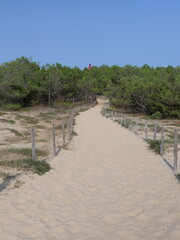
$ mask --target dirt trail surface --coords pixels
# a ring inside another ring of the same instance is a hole
[[[30,239],[37,240],[146,240],[180,240],[180,185],[169,168],[160,157],[149,150],[147,144],[132,133],[126,129],[108,119],[101,116],[100,111],[102,106],[100,102],[97,106],[77,116],[75,130],[78,134],[72,141],[69,150],[62,150],[58,156],[52,161],[53,170],[43,176],[34,176],[27,180],[21,188],[10,190],[7,189],[0,194],[0,240],[6,240]]]

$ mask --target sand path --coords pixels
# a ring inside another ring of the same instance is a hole
[[[28,180],[20,189],[16,189],[9,191],[5,190],[0,195],[0,240],[15,240],[19,239],[32,240],[125,240],[180,240],[180,186],[171,171],[159,156],[148,150],[148,145],[132,133],[126,129],[108,119],[101,116],[100,111],[102,106],[99,105],[77,116],[75,130],[78,134],[72,141],[70,150],[63,150],[52,162],[54,169],[43,176],[35,176]]]

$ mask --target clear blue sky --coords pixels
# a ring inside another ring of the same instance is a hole
[[[77,66],[84,69],[89,63],[98,66],[103,64],[123,66],[127,64],[141,66],[145,63],[155,67],[171,65],[175,66],[180,65],[180,0],[0,0],[0,63],[12,60],[20,56],[31,57],[33,61],[39,62],[42,65],[48,63],[52,64],[57,62],[72,67]]]

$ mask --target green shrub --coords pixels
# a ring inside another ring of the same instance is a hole
[[[162,119],[162,114],[158,111],[156,112],[155,113],[151,115],[151,119]]]
[[[175,174],[176,178],[180,181],[180,174],[176,174],[176,176]]]
[[[3,109],[11,111],[16,111],[20,110],[22,106],[19,104],[7,104],[3,106]]]
[[[159,154],[160,154],[160,145],[161,141],[159,140],[153,140],[149,139],[148,141],[150,149]]]
[[[53,106],[56,107],[69,108],[73,107],[76,105],[71,102],[65,101],[61,101],[63,102],[57,102],[53,103]]]

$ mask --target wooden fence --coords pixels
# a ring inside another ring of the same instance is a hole
[[[141,120],[136,118],[130,117],[125,114],[109,109],[104,106],[102,110],[101,114],[107,118],[109,118],[118,123],[123,127],[127,128],[128,129],[139,137],[143,139],[151,144],[155,144],[153,145],[156,146],[156,150],[162,157],[171,169],[173,169],[175,174],[179,174],[180,172],[180,167],[178,164],[178,149],[179,151],[178,144],[180,139],[180,135],[179,130],[180,129],[174,128],[171,126],[166,126],[162,124],[160,125],[157,121],[151,122],[146,121],[141,119]]]
[[[72,110],[69,117],[66,121],[62,120],[61,123],[61,129],[57,134],[56,131],[56,127],[54,123],[52,123],[52,144],[51,142],[52,148],[52,152],[53,156],[56,156],[62,148],[64,148],[71,140],[74,134],[73,127],[75,123],[75,118],[78,113],[82,111],[84,111],[96,105],[96,102],[91,102],[93,103],[90,103],[76,107]],[[32,158],[35,162],[37,160],[36,147],[36,128],[34,127],[33,126],[30,130],[31,135],[32,151]],[[58,145],[57,143],[58,141]]]

